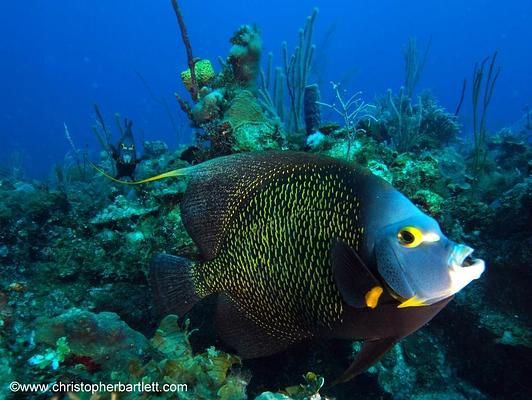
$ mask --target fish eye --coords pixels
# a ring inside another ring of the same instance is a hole
[[[405,247],[412,248],[416,247],[423,242],[423,233],[417,227],[408,226],[403,228],[398,232],[397,237],[399,243]]]
[[[122,149],[126,149],[126,145],[122,143],[121,146]]]

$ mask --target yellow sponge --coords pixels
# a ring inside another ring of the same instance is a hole
[[[215,77],[215,72],[212,65],[210,61],[206,59],[204,59],[196,62],[194,67],[197,85],[199,89],[207,84],[211,80]],[[181,73],[181,78],[185,86],[189,92],[192,90],[191,72],[189,68]]]

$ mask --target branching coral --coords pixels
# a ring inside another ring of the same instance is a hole
[[[190,73],[190,92],[193,100],[197,102],[199,88],[198,88],[195,71],[195,61],[193,56],[192,49],[183,16],[177,0],[172,0],[172,4],[178,23],[183,43],[186,49],[188,65]]]
[[[419,58],[419,54],[417,46],[417,42],[415,37],[410,37],[406,47],[403,52],[405,64],[405,74],[404,85],[407,96],[411,98],[420,79],[426,63],[431,46],[432,38],[430,38],[426,48],[422,59]]]
[[[284,87],[285,77],[281,67],[276,67],[274,71],[272,68],[273,60],[273,54],[269,52],[266,74],[262,69],[260,72],[260,84],[258,92],[261,104],[269,114],[272,117],[281,121],[285,121]]]
[[[375,118],[368,112],[373,106],[364,102],[361,97],[362,92],[357,92],[351,96],[348,100],[344,100],[340,92],[340,84],[338,83],[331,82],[331,84],[335,93],[335,98],[339,104],[334,103],[330,104],[322,102],[316,102],[320,105],[329,108],[341,116],[344,121],[344,127],[348,141],[346,158],[349,159],[350,157],[352,143],[357,133],[366,131],[362,128],[357,128],[357,124],[364,119],[375,120]]]
[[[456,141],[460,128],[456,115],[448,113],[443,107],[439,105],[437,101],[430,91],[426,90],[421,93],[419,97],[422,104],[422,118],[420,130],[422,135],[416,146],[422,148],[437,148],[451,144]]]
[[[315,21],[319,11],[315,7],[312,13],[307,19],[305,26],[299,32],[298,44],[290,56],[288,52],[288,46],[287,42],[282,42],[283,67],[272,68],[272,54],[269,55],[266,73],[261,72],[261,85],[259,91],[259,97],[263,105],[273,117],[278,117],[284,123],[284,127],[288,132],[297,133],[303,129],[303,111],[304,91],[308,84],[315,47],[312,42]],[[289,107],[285,110],[284,98],[285,88],[289,99]]]
[[[288,124],[288,129],[298,133],[302,127],[301,121],[303,109],[303,102],[304,92],[310,72],[311,65],[315,48],[312,41],[315,20],[318,14],[318,9],[314,8],[312,14],[308,17],[304,28],[299,30],[299,40],[298,45],[294,50],[294,52],[289,58],[288,53],[288,47],[286,42],[283,43],[283,52],[284,72],[286,79],[286,84],[290,100],[290,109],[291,123]]]
[[[389,108],[393,111],[393,115],[396,121],[393,131],[390,133],[392,137],[394,147],[400,152],[404,152],[408,151],[413,147],[420,136],[420,132],[423,112],[422,109],[423,105],[419,97],[417,109],[413,107],[408,97],[405,97],[404,88],[401,88],[397,100],[397,106],[395,103],[391,89],[388,88],[387,97]]]
[[[487,157],[486,140],[487,128],[486,124],[487,120],[487,111],[492,98],[496,82],[500,72],[500,67],[495,68],[496,58],[498,53],[496,51],[493,56],[485,58],[480,64],[476,63],[474,68],[473,79],[472,99],[473,105],[473,134],[474,138],[473,157],[472,172],[477,183],[483,173]],[[485,66],[489,63],[484,89],[482,92],[482,85],[484,80]],[[479,120],[478,116],[479,112],[479,101],[482,94],[482,106]]]
[[[439,105],[434,97],[427,91],[420,94],[417,99],[417,104],[412,104],[410,98],[405,95],[405,91],[402,87],[398,95],[394,96],[390,88],[385,97],[378,99],[377,103],[378,107],[375,113],[376,123],[367,128],[368,132],[378,140],[383,141],[388,141],[395,150],[401,153],[411,151],[418,151],[422,149],[439,148],[454,141],[460,129],[456,116],[447,112]]]

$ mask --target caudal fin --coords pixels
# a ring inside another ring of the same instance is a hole
[[[193,263],[189,260],[185,258],[164,254],[158,254],[153,259],[151,263],[149,278],[155,298],[155,303],[159,313],[163,315],[172,314],[177,314],[180,318],[185,314],[201,299],[197,294],[191,276],[191,270]]]

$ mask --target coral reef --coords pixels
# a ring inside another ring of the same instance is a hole
[[[380,386],[397,400],[408,399],[424,399],[431,398],[454,399],[460,400],[473,399],[483,400],[488,398],[466,382],[459,380],[453,379],[453,371],[442,349],[445,345],[437,332],[431,332],[432,336],[417,332],[396,345],[382,360],[369,370],[370,374],[376,374]],[[427,365],[432,366],[427,369]]]
[[[215,397],[224,400],[237,400],[246,398],[245,389],[247,382],[246,378],[232,371],[233,367],[240,364],[240,360],[236,357],[217,350],[213,347],[209,347],[204,353],[193,355],[189,340],[190,333],[186,330],[181,330],[177,323],[177,316],[169,316],[165,318],[151,340],[151,345],[165,357],[159,361],[153,360],[136,373],[148,374],[150,380],[156,382],[184,382],[191,386],[193,390],[188,390],[184,398],[208,400]]]
[[[262,379],[231,355],[205,346],[192,350],[186,331],[166,319],[157,332],[145,276],[148,261],[155,252],[162,251],[193,256],[198,252],[184,231],[178,206],[186,182],[168,180],[133,189],[111,186],[105,178],[95,177],[87,182],[75,181],[56,189],[35,183],[2,180],[0,191],[2,197],[0,261],[3,273],[0,279],[0,325],[3,385],[13,378],[46,382],[60,375],[86,380],[161,381],[182,379],[197,390],[189,398],[210,398],[214,393],[221,398],[236,399],[250,397],[292,399],[304,398],[284,383],[269,382],[269,393],[248,389],[249,376]],[[449,148],[418,153],[399,153],[362,132],[353,143],[352,158],[388,180],[439,221],[452,238],[469,243],[480,251],[490,265],[490,277],[460,293],[453,304],[428,327],[400,344],[368,376],[383,393],[392,393],[395,398],[427,398],[431,396],[478,399],[509,393],[509,385],[498,387],[491,384],[489,378],[470,380],[474,372],[463,363],[460,353],[465,345],[486,362],[496,356],[505,362],[481,371],[493,380],[513,357],[512,347],[526,353],[532,347],[526,306],[528,266],[532,244],[528,231],[532,194],[530,178],[521,176],[508,181],[509,188],[492,201],[492,190],[487,187],[480,200],[471,200],[469,186],[457,188],[454,177],[464,173],[464,158]],[[508,174],[513,164],[526,171],[530,147],[517,136],[506,133],[494,137],[489,156],[504,161],[500,174]],[[324,142],[314,150],[344,159],[347,143],[341,128],[324,135]],[[159,157],[142,162],[139,174],[147,176],[175,167],[180,153],[160,153]],[[340,357],[313,356],[303,363],[305,367],[332,377],[338,373]],[[254,104],[248,113],[228,113],[227,125],[263,116]],[[351,388],[326,389],[304,396],[317,399],[332,396],[343,400]],[[359,387],[359,398],[363,398],[376,389],[372,385]],[[248,139],[251,145],[267,146],[266,136]],[[120,352],[109,352],[132,340],[136,343],[134,353],[127,346]],[[508,274],[522,276],[521,281],[507,286]],[[252,102],[252,92],[241,91],[242,99]],[[484,338],[478,343],[473,339],[479,328]],[[213,377],[213,365],[219,365],[220,378]],[[295,362],[303,362],[296,352],[288,358]],[[34,316],[42,316],[35,331],[33,323]],[[457,319],[463,321],[459,328],[462,334],[456,337]],[[179,341],[183,350],[168,350]],[[524,369],[512,382],[523,380]],[[287,375],[293,383],[298,376]],[[506,299],[502,308],[497,299]],[[516,146],[520,151],[507,151]],[[113,353],[108,360],[104,353]]]
[[[35,355],[28,360],[29,365],[35,365],[42,369],[49,367],[56,371],[59,367],[59,364],[63,362],[70,352],[70,348],[65,337],[64,336],[57,339],[56,344],[56,349],[48,349],[45,354],[39,354]]]
[[[13,371],[11,366],[15,363],[11,355],[7,350],[0,346],[0,399],[7,399],[9,391],[9,385],[15,378]]]
[[[256,86],[256,82],[260,68],[260,58],[262,50],[262,40],[258,30],[255,26],[243,25],[239,29],[230,40],[232,44],[227,61],[231,68],[232,79],[237,82],[240,86],[250,90],[254,90]]]
[[[496,82],[501,71],[500,65],[495,69],[497,54],[497,50],[491,57],[487,57],[480,63],[475,64],[473,76],[472,101],[473,109],[473,137],[472,162],[470,166],[471,173],[475,179],[473,183],[477,183],[485,172],[485,165],[487,153],[486,145],[487,135],[487,113],[495,87]],[[486,77],[484,69],[489,61],[489,65]],[[479,100],[482,98],[481,106],[479,111]]]
[[[314,8],[312,13],[306,20],[304,28],[299,30],[298,43],[290,57],[288,54],[288,45],[284,41],[282,47],[284,74],[286,78],[286,83],[287,91],[290,101],[289,112],[284,113],[288,118],[286,124],[286,129],[297,134],[302,129],[303,107],[304,93],[307,86],[313,59],[315,46],[312,42],[313,38],[314,24],[318,13],[318,9]]]
[[[209,305],[182,323],[173,315],[158,321],[146,276],[150,259],[160,251],[197,259],[198,253],[182,224],[179,206],[187,182],[183,180],[160,181],[140,186],[119,186],[87,169],[74,158],[64,165],[56,167],[51,182],[23,181],[19,175],[0,178],[0,399],[11,380],[41,383],[57,381],[175,383],[187,384],[187,392],[119,395],[126,399],[294,399],[442,399],[530,398],[529,376],[532,353],[530,302],[532,243],[532,211],[531,146],[527,131],[506,129],[489,136],[485,125],[477,127],[480,159],[458,141],[459,123],[426,91],[411,99],[424,62],[416,61],[413,42],[407,52],[413,66],[406,89],[384,95],[368,110],[358,94],[345,102],[335,86],[343,126],[334,121],[317,122],[317,96],[309,96],[309,137],[302,132],[302,105],[313,53],[312,30],[317,11],[308,19],[292,59],[285,48],[285,68],[272,69],[270,56],[267,73],[260,74],[261,39],[257,28],[245,24],[233,35],[231,49],[218,74],[208,60],[194,60],[188,39],[189,70],[181,75],[194,104],[180,103],[196,130],[196,144],[173,152],[161,141],[145,143],[146,157],[135,171],[139,179],[226,154],[255,150],[288,149],[316,152],[360,164],[388,181],[439,222],[450,239],[470,244],[489,266],[486,278],[457,294],[455,300],[424,329],[400,342],[372,369],[349,384],[331,388],[326,385],[344,369],[342,353],[351,354],[359,345],[330,343],[292,349],[273,358],[244,362],[221,347],[212,331]],[[114,167],[108,146],[108,130],[97,106],[97,131],[103,147],[98,165],[109,172]],[[282,95],[287,93],[291,104],[285,111]],[[476,174],[472,166],[482,161],[482,174]],[[177,19],[182,24],[182,16],[174,0]]]
[[[256,26],[242,25],[231,38],[231,46],[227,60],[222,62],[222,70],[217,75],[208,60],[195,61],[195,83],[197,90],[194,91],[190,69],[181,74],[183,82],[188,91],[192,90],[196,93],[195,104],[191,107],[178,98],[182,107],[189,117],[194,126],[200,129],[196,134],[197,142],[192,161],[196,162],[233,152],[266,149],[280,149],[286,136],[276,115],[269,115],[256,97],[256,85],[260,67],[260,58],[262,50],[262,40]]]
[[[149,356],[149,349],[148,340],[141,334],[133,330],[114,313],[104,312],[96,314],[74,308],[54,318],[42,318],[36,321],[36,334],[35,339],[38,344],[45,344],[49,346],[57,346],[56,350],[48,351],[48,355],[52,353],[58,362],[69,361],[67,357],[86,365],[93,369],[106,371],[127,369],[130,362],[141,362]],[[37,364],[34,356],[29,360],[30,364]]]
[[[209,122],[220,119],[223,115],[223,106],[225,102],[224,93],[220,90],[215,90],[202,96],[200,101],[191,109],[191,116],[195,124],[201,126]]]
[[[413,104],[410,98],[406,95],[403,87],[395,97],[390,89],[385,97],[378,98],[374,114],[375,120],[363,128],[370,134],[379,140],[388,141],[399,152],[416,151],[440,148],[451,143],[455,140],[460,129],[456,116],[445,111],[442,107],[438,105],[436,100],[429,91],[424,91],[417,99],[417,104]]]
[[[264,115],[262,108],[252,93],[246,90],[242,90],[233,99],[230,106],[226,112],[224,122],[228,123],[232,131],[235,142],[231,149],[236,152],[243,151],[277,149],[281,149],[281,134],[279,125],[273,125],[271,121]]]
[[[210,347],[203,353],[194,355],[190,343],[188,325],[180,329],[176,316],[171,315],[163,319],[151,340],[146,339],[142,334],[132,329],[114,313],[104,312],[97,314],[72,308],[66,313],[52,319],[42,319],[37,322],[36,342],[38,346],[58,344],[56,349],[47,349],[43,355],[38,354],[29,359],[29,363],[41,369],[51,366],[62,379],[76,377],[83,380],[89,373],[108,383],[116,382],[173,383],[182,385],[183,392],[178,398],[205,400],[216,398],[223,400],[237,400],[246,399],[245,390],[247,379],[237,373],[234,367],[240,365],[240,359]],[[160,393],[161,398],[175,399],[175,393],[169,391]],[[132,393],[121,398],[139,398],[138,394]]]
[[[305,383],[288,387],[280,392],[276,393],[268,392],[264,392],[255,399],[257,400],[326,400],[330,398],[322,395],[319,392],[324,385],[324,378],[319,376],[312,372],[309,372],[303,376],[304,382]]]
[[[336,105],[335,103],[330,104],[322,102],[317,102],[317,104],[329,108],[342,117],[344,124],[343,128],[347,141],[346,159],[349,160],[351,155],[351,148],[357,133],[365,132],[365,129],[358,127],[365,118],[369,124],[374,117],[369,113],[373,106],[366,103],[362,100],[360,92],[354,93],[348,100],[344,99],[340,92],[340,84],[338,83],[331,82],[335,95],[335,100],[340,104]]]

